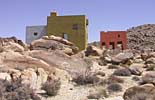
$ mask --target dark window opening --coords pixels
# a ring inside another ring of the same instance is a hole
[[[117,47],[123,50],[123,45],[122,41],[118,41],[117,43]]]
[[[106,45],[104,41],[102,44],[102,49],[105,49],[106,47]]]
[[[120,36],[120,34],[118,34],[118,39]]]
[[[115,49],[114,44],[114,42],[110,42],[109,45],[110,45],[109,49]]]
[[[37,36],[39,34],[36,32],[34,32],[34,36]]]
[[[88,26],[89,22],[88,18],[87,20],[86,18],[86,26]]]
[[[78,24],[73,24],[72,27],[73,30],[78,30]]]

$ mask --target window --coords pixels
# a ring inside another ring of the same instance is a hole
[[[37,36],[39,34],[36,32],[34,32],[34,36]]]
[[[105,49],[106,47],[106,45],[104,41],[102,44],[102,49]]]
[[[123,50],[123,45],[122,41],[118,41],[117,44],[117,48],[119,48]]]
[[[115,42],[110,42],[109,45],[109,49],[115,49],[115,47],[113,46],[115,46],[114,43]]]
[[[120,34],[118,34],[118,39],[120,36]]]
[[[73,24],[72,27],[73,30],[78,30],[78,24]]]
[[[67,40],[68,40],[68,34],[64,33],[63,34],[63,38]]]

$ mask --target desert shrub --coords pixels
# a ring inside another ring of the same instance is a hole
[[[140,81],[140,78],[136,76],[135,76],[131,78],[133,79],[131,80],[136,81]]]
[[[98,99],[104,97],[108,97],[109,96],[108,92],[104,89],[99,89],[95,91],[96,92],[91,93],[86,97],[89,99]]]
[[[20,83],[23,81],[20,79],[15,80],[17,81],[10,81],[12,82],[4,80],[0,80],[0,96],[2,100],[30,100],[28,99],[37,100],[41,100],[40,97],[39,97],[35,94],[33,89],[31,89],[29,85],[27,85]]]
[[[131,76],[131,73],[129,69],[125,68],[118,68],[120,69],[116,69],[113,74],[113,75],[120,76]]]
[[[108,69],[118,69],[119,68],[118,65],[110,65],[109,64]]]
[[[85,70],[87,71],[83,72],[82,71],[75,74],[77,75],[73,77],[72,81],[78,84],[79,85],[92,84],[99,82],[99,79],[95,73],[90,72],[90,70]]]
[[[47,80],[42,86],[42,89],[45,90],[47,95],[49,96],[53,96],[57,95],[58,92],[61,86],[61,83],[59,79],[49,79],[51,80]]]
[[[109,90],[107,91],[113,92],[117,92],[122,91],[122,86],[118,83],[113,83],[109,84],[107,88]]]
[[[155,67],[155,65],[150,65],[152,64],[148,65],[147,66],[146,71],[154,71]]]
[[[117,76],[113,75],[111,75],[106,81],[107,84],[116,83],[124,83],[124,80],[121,78]]]

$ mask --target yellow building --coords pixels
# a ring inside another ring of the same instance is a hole
[[[47,35],[51,35],[60,36],[72,42],[77,46],[78,46],[80,50],[82,50],[86,48],[87,46],[88,36],[87,29],[88,21],[85,15],[76,15],[62,16],[58,16],[56,12],[52,12],[50,16],[47,17]]]

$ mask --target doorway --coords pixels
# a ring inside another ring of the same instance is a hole
[[[110,42],[109,45],[109,49],[115,49],[114,44],[114,42]]]

